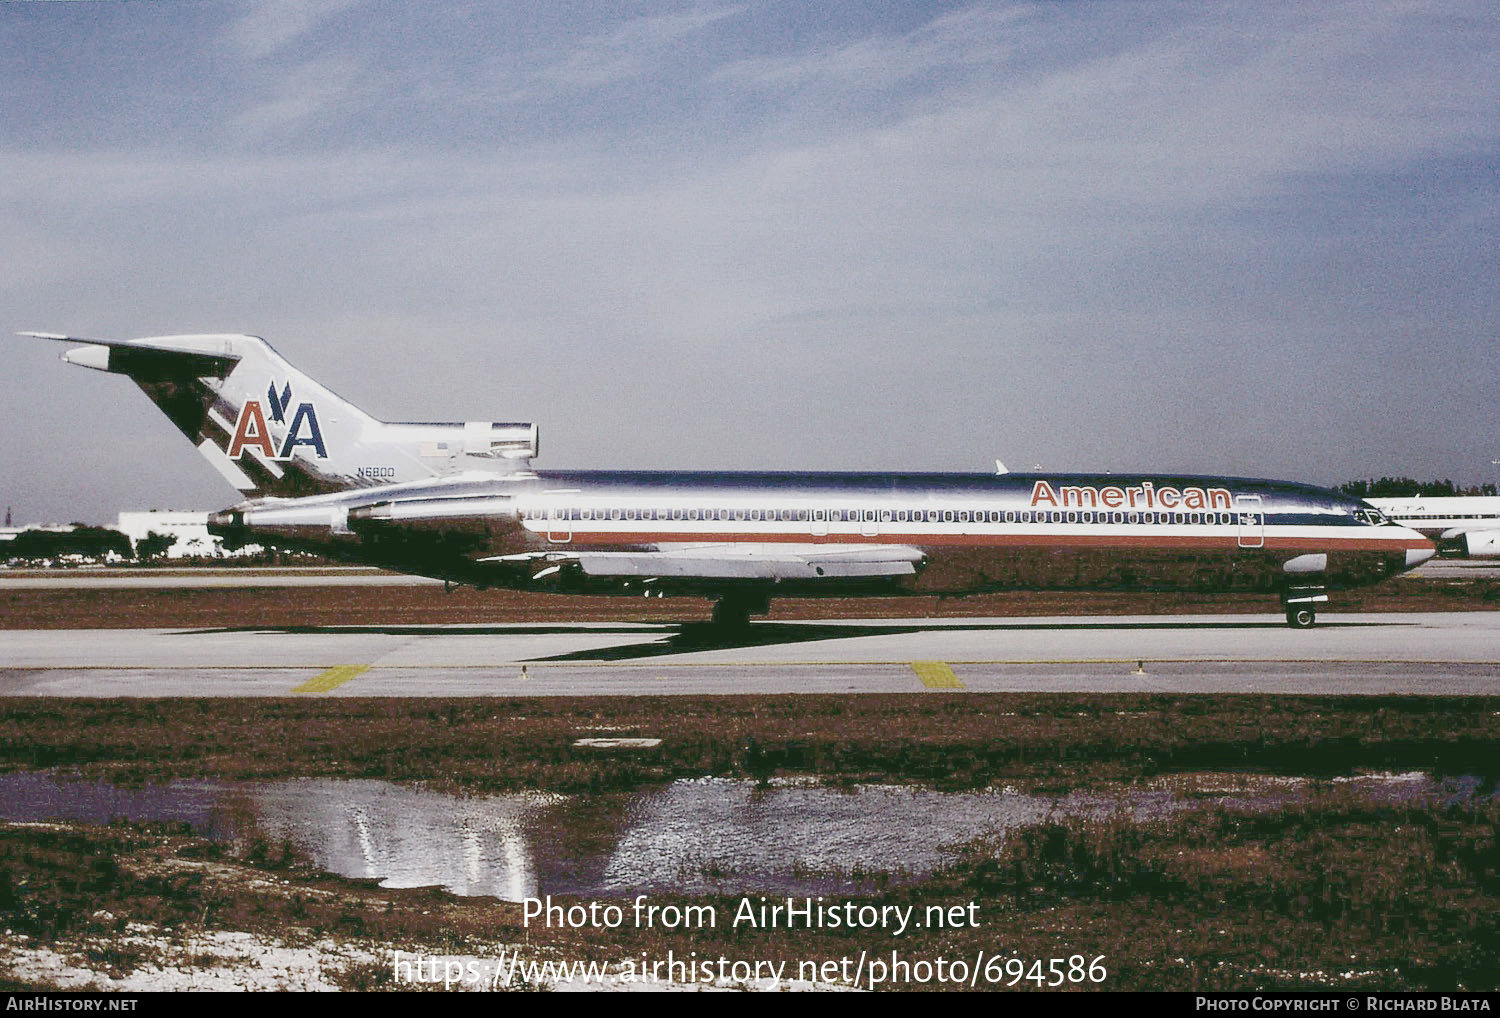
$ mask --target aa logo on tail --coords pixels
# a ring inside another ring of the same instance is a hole
[[[278,449],[268,426],[265,409],[260,400],[247,400],[241,407],[227,452],[229,459],[238,460],[247,449],[260,451],[265,458],[275,460],[290,460],[298,446],[311,446],[319,458],[326,458],[327,454],[315,408],[311,402],[299,403]],[[291,406],[292,393],[289,381],[278,393],[274,380],[268,386],[266,402],[270,411],[270,419],[278,424],[286,424],[287,413]]]

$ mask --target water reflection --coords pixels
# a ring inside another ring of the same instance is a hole
[[[252,805],[251,825],[271,841],[288,841],[309,853],[323,867],[346,876],[379,878],[385,887],[442,886],[459,895],[491,895],[515,901],[535,894],[540,886],[533,835],[542,816],[562,803],[562,797],[536,794],[465,798],[379,781],[304,780],[257,785],[244,791],[242,801]]]
[[[543,894],[607,894],[731,892],[761,890],[807,893],[859,890],[928,873],[941,861],[940,848],[1060,813],[1106,814],[1122,807],[1141,818],[1181,807],[1168,792],[1139,793],[1127,801],[1081,796],[1051,798],[1008,792],[945,793],[917,787],[865,786],[843,791],[805,783],[762,784],[706,777],[630,794],[571,796],[530,794],[464,798],[375,781],[297,780],[257,786],[241,793],[246,822],[230,827],[254,828],[262,837],[293,842],[334,873],[380,878],[386,886],[441,885],[461,895],[492,895],[512,900]]]
[[[756,783],[716,778],[684,780],[634,793],[576,796],[538,793],[465,797],[379,781],[309,779],[245,784],[187,781],[133,789],[32,773],[0,776],[0,816],[8,820],[165,821],[188,823],[196,833],[230,842],[256,838],[295,844],[324,868],[344,876],[376,878],[389,887],[440,885],[459,895],[489,895],[510,900],[545,894],[731,893],[768,892],[795,894],[866,890],[928,874],[943,860],[942,847],[1060,815],[1107,815],[1120,811],[1142,820],[1213,802],[1268,806],[1294,798],[1307,782],[1297,781],[1181,796],[1170,789],[1132,790],[1115,797],[1076,794],[1052,798],[1000,790],[957,793],[907,786],[860,786],[845,790],[804,782]],[[1479,779],[1434,780],[1425,774],[1349,779],[1357,794],[1377,802],[1464,801],[1479,792]]]
[[[1062,813],[1107,813],[1121,807],[1138,816],[1163,813],[1174,807],[1169,793],[1143,793],[1124,802],[1079,796],[1051,798],[996,791],[954,793],[909,786],[864,786],[842,791],[806,783],[761,787],[742,781],[699,779],[678,782],[639,798],[603,875],[601,890],[622,893],[634,890],[705,892],[766,888],[796,892],[862,889],[876,875],[896,878],[928,874],[941,860],[939,848]]]

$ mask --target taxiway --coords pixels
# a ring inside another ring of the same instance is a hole
[[[705,624],[670,625],[613,623],[106,630],[11,630],[0,643],[0,696],[395,696],[399,697],[1001,691],[1500,695],[1500,612],[1326,614],[1312,631],[1291,630],[1274,617],[1222,615],[761,622],[731,641]]]

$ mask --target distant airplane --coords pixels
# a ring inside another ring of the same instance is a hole
[[[259,338],[237,335],[165,336],[119,341],[26,332],[22,335],[83,344],[63,354],[63,361],[131,377],[246,500],[211,517],[210,530],[229,541],[285,547],[473,585],[571,593],[714,598],[714,622],[742,627],[776,596],[963,595],[1003,589],[1259,592],[1278,595],[1291,626],[1310,627],[1328,591],[1372,583],[1415,567],[1435,553],[1426,537],[1391,523],[1366,502],[1306,484],[1212,476],[1027,474],[534,471],[539,432],[533,423],[387,423],[375,420],[294,368]]]
[[[1432,539],[1436,543],[1439,554],[1475,558],[1500,558],[1500,496],[1454,496],[1432,497],[1413,496],[1404,498],[1372,498],[1367,501],[1377,507],[1389,518]]]

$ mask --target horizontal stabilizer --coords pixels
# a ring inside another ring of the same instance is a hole
[[[22,336],[83,345],[64,353],[61,358],[68,363],[100,370],[136,375],[169,365],[186,375],[223,375],[240,360],[240,354],[233,352],[231,340],[239,337],[223,335],[190,335],[155,337],[133,340],[110,340],[41,332],[20,332]]]

